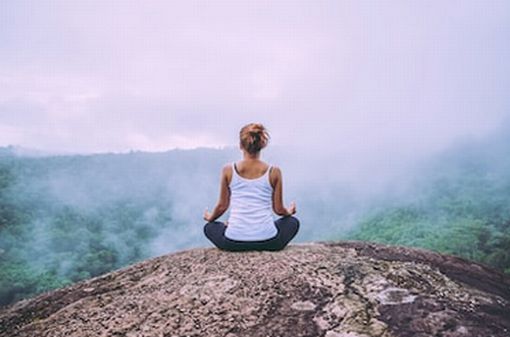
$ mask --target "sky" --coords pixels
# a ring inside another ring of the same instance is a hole
[[[341,153],[361,158],[389,153],[404,155],[439,151],[462,139],[485,136],[499,127],[510,116],[510,1],[408,1],[321,1],[238,1],[40,1],[0,0],[0,146],[15,145],[58,153],[126,152],[131,150],[160,151],[181,148],[237,146],[239,128],[250,122],[261,122],[269,129],[272,144],[284,147],[298,154],[302,151],[327,158]]]

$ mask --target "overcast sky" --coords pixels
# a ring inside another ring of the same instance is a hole
[[[271,132],[273,144],[324,154],[347,151],[363,154],[373,154],[391,150],[425,152],[436,151],[459,139],[487,135],[510,115],[510,1],[475,1],[378,1],[275,1],[188,1],[40,1],[0,0],[0,146],[12,144],[49,151],[80,152],[122,152],[132,150],[160,151],[175,148],[236,145],[239,128],[250,121],[263,122]]]

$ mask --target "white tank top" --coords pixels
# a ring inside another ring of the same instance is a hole
[[[242,241],[252,241],[265,240],[276,236],[278,231],[275,225],[272,210],[272,196],[273,190],[269,180],[269,176],[270,166],[266,171],[263,176],[253,179],[242,178],[237,172],[235,167],[235,163],[232,163],[233,174],[230,186],[231,195],[230,198],[230,215],[228,221],[228,225],[225,231],[225,236],[230,239]]]

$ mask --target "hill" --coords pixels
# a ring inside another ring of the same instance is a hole
[[[213,248],[195,248],[150,259],[74,285],[18,302],[0,311],[0,336],[163,336],[167,337],[180,336],[293,336],[359,337],[368,336],[449,336],[509,336],[510,330],[510,278],[502,273],[477,263],[424,250],[354,241],[292,244],[281,252],[226,252]]]

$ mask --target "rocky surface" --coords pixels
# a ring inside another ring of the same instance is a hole
[[[495,336],[510,337],[510,278],[485,266],[457,258],[422,250],[357,242],[319,242],[308,244],[291,244],[285,250],[277,252],[227,252],[212,248],[196,248],[148,260],[117,271],[15,304],[0,311],[0,336],[158,336],[162,337],[185,336],[225,336],[276,337],[323,336],[327,337],[402,336],[484,337]]]

